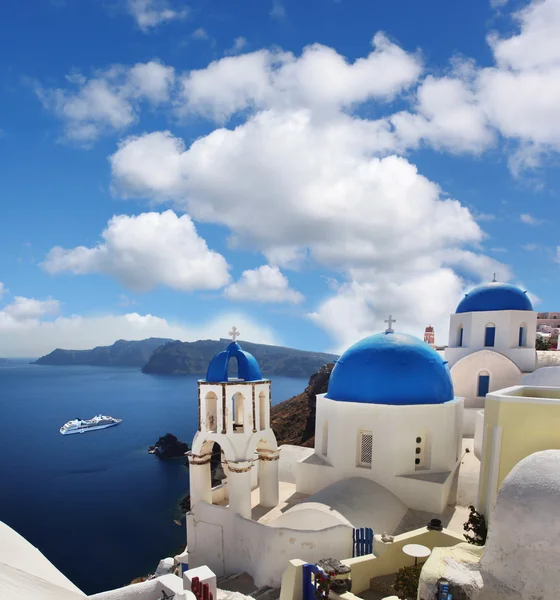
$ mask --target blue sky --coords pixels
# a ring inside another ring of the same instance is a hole
[[[560,0],[472,2],[396,0],[390,4],[365,0],[191,0],[30,0],[6,3],[0,23],[0,202],[0,356],[34,356],[58,347],[80,348],[155,335],[187,340],[223,336],[236,323],[244,338],[316,350],[340,350],[360,337],[379,330],[390,312],[397,318],[397,329],[420,335],[427,324],[434,324],[438,343],[446,341],[448,317],[466,289],[494,275],[529,289],[539,310],[558,309],[558,153],[560,145]]]

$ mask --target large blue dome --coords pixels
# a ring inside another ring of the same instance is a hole
[[[350,347],[338,360],[331,374],[326,397],[333,400],[362,403],[401,405],[439,404],[452,400],[454,396],[452,380],[446,363],[437,352],[426,343],[413,336],[401,333],[385,332],[368,337]]]
[[[517,287],[506,283],[496,282],[492,282],[477,287],[470,291],[461,301],[456,309],[456,313],[509,310],[516,310],[533,311],[533,306],[526,292]]]
[[[235,358],[237,362],[238,373],[237,378],[244,381],[259,381],[263,379],[258,363],[254,356],[248,352],[242,350],[241,346],[236,342],[231,342],[224,351],[218,353],[211,361],[207,369],[206,378],[207,382],[228,382],[228,368],[230,359]]]

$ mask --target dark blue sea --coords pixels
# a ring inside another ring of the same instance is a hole
[[[160,558],[178,553],[185,545],[185,526],[173,523],[180,517],[178,502],[188,491],[188,471],[181,459],[164,462],[147,453],[147,448],[168,431],[190,444],[197,427],[197,376],[145,376],[138,369],[72,366],[68,367],[32,365],[17,361],[0,365],[0,519],[12,527],[39,549],[87,595],[125,585],[134,578],[154,571]],[[100,413],[124,419],[119,426],[80,435],[63,436],[58,431],[63,423],[77,417],[86,419]],[[304,391],[307,379],[273,377],[272,382],[273,404]]]

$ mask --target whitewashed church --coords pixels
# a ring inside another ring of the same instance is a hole
[[[450,320],[449,341],[445,354],[451,373],[456,394],[464,398],[465,405],[464,424],[464,434],[474,435],[476,413],[483,409],[487,393],[519,384],[523,375],[537,369],[536,340],[537,315],[526,292],[512,285],[495,281],[476,287],[462,299]]]

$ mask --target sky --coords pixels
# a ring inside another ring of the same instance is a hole
[[[338,353],[358,339],[384,329],[389,313],[396,319],[394,329],[420,336],[430,323],[440,344],[447,342],[449,317],[466,290],[495,276],[527,289],[537,310],[558,310],[560,248],[558,211],[560,127],[560,0],[471,0],[457,3],[446,0],[187,0],[9,0],[1,6],[0,37],[0,357],[33,357],[61,348],[79,349],[154,336],[185,340],[226,337],[234,324],[244,340]]]

